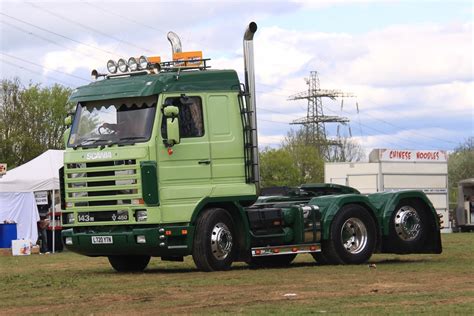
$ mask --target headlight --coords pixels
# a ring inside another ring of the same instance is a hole
[[[115,61],[113,60],[109,60],[107,63],[107,68],[110,73],[115,74],[117,71],[117,65]]]
[[[73,244],[73,240],[72,237],[66,237],[65,240],[65,244],[67,245],[71,245]]]
[[[141,56],[140,58],[139,56],[139,68],[142,70],[147,69],[148,65],[148,60],[145,56]]]
[[[142,222],[147,221],[147,211],[145,210],[136,210],[135,213],[135,217],[137,222]]]
[[[128,66],[131,71],[136,71],[138,68],[138,64],[135,58],[134,57],[130,57],[128,61]]]
[[[122,72],[126,72],[128,68],[128,66],[125,60],[123,59],[119,59],[117,65],[118,63],[118,69]]]

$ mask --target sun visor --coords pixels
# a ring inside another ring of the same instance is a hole
[[[205,71],[184,71],[179,74],[175,72],[162,73],[155,75],[143,75],[116,77],[106,79],[93,82],[88,85],[80,87],[74,90],[69,100],[72,102],[80,102],[124,98],[149,96],[159,94],[163,92],[169,92],[186,93],[196,91],[239,91],[240,85],[236,72],[231,70],[207,70]]]

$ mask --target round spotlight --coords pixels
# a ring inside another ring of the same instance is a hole
[[[115,74],[117,71],[117,65],[115,61],[113,60],[109,60],[107,63],[107,68],[110,73]]]
[[[142,71],[143,70],[147,69],[148,65],[148,60],[145,56],[141,56],[140,58],[139,56],[139,67]]]
[[[118,68],[121,72],[125,72],[129,69],[128,68],[127,62],[123,59],[119,59],[117,65],[118,63]]]
[[[134,57],[130,57],[128,61],[128,66],[131,71],[136,71],[138,69],[138,65],[137,61]]]

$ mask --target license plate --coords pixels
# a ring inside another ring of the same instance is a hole
[[[112,236],[92,236],[92,244],[113,244],[113,240]]]

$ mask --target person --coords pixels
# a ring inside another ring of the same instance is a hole
[[[40,245],[40,254],[49,254],[48,244],[47,239],[47,234],[46,230],[50,223],[50,220],[45,216],[40,216],[40,221],[37,223],[39,236]]]

